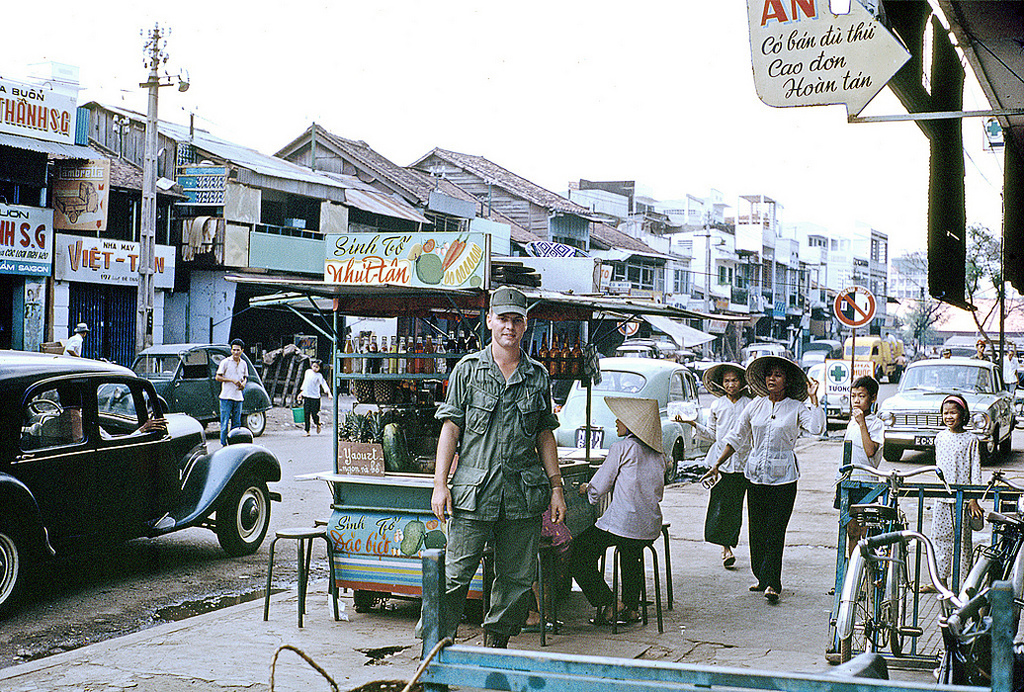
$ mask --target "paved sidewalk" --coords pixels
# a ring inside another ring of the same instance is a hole
[[[744,528],[735,571],[722,569],[719,548],[702,541],[707,492],[694,483],[667,488],[662,510],[670,523],[676,608],[665,612],[665,632],[659,636],[652,612],[649,626],[629,625],[613,635],[609,628],[596,628],[588,623],[592,610],[578,591],[559,605],[559,616],[566,624],[560,634],[549,637],[549,651],[792,671],[827,671],[824,652],[834,573],[837,518],[832,506],[834,469],[841,450],[840,442],[803,440],[798,448],[802,474],[786,552],[782,601],[774,607],[746,588],[751,583]],[[262,599],[39,660],[0,670],[0,688],[6,692],[147,690],[193,692],[269,689],[271,659],[280,645],[292,645],[309,655],[346,691],[374,680],[409,679],[416,667],[421,647],[411,633],[419,612],[417,601],[394,601],[387,610],[357,615],[349,597],[343,597],[349,621],[333,622],[324,582],[312,584],[304,629],[296,628],[296,591],[273,596],[269,623],[262,620]],[[330,690],[329,683],[295,653],[283,651],[276,666],[275,690]],[[514,648],[539,648],[539,634],[524,634],[511,641]],[[461,627],[460,640],[480,644],[480,627]],[[933,678],[926,672],[897,672],[892,677],[928,682]]]

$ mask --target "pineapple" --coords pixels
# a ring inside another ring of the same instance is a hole
[[[367,441],[373,443],[382,444],[384,437],[385,418],[383,414],[378,412],[370,412],[366,414],[367,422],[367,433],[368,437]]]

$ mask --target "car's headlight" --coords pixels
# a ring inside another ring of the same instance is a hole
[[[889,411],[885,411],[878,414],[878,418],[886,427],[894,425],[895,419],[895,414]]]
[[[976,412],[971,417],[971,427],[977,431],[988,432],[991,424],[991,420],[987,413],[981,412]]]

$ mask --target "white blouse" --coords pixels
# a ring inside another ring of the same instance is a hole
[[[773,402],[766,397],[758,397],[744,409],[737,424],[723,441],[735,450],[741,448],[744,443],[751,444],[751,449],[744,471],[746,477],[753,483],[763,485],[780,485],[796,482],[799,477],[799,470],[794,450],[797,439],[803,431],[818,436],[824,431],[826,422],[825,411],[819,406],[811,407],[804,403],[790,398],[785,398],[778,402]]]
[[[750,397],[742,396],[734,402],[727,396],[722,395],[714,400],[709,409],[709,421],[707,427],[695,422],[694,427],[699,437],[713,443],[706,457],[706,462],[710,467],[718,460],[725,446],[725,437],[735,426],[742,412],[751,401]],[[734,447],[735,452],[720,468],[721,473],[743,473],[750,449],[749,440],[738,448]]]
[[[966,431],[958,433],[945,429],[935,435],[935,453],[936,465],[942,472],[947,483],[952,485],[959,484],[982,485],[979,440],[975,434]],[[936,498],[937,502],[953,504],[954,499]]]

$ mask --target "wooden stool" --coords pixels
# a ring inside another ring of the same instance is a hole
[[[264,621],[268,620],[275,546],[276,542],[282,538],[296,541],[297,549],[298,589],[298,626],[303,628],[303,619],[310,562],[314,539],[320,538],[325,541],[330,572],[328,589],[333,603],[335,621],[339,621],[338,597],[333,575],[333,545],[324,528],[291,528],[278,530],[270,545],[267,583],[264,608]]]

